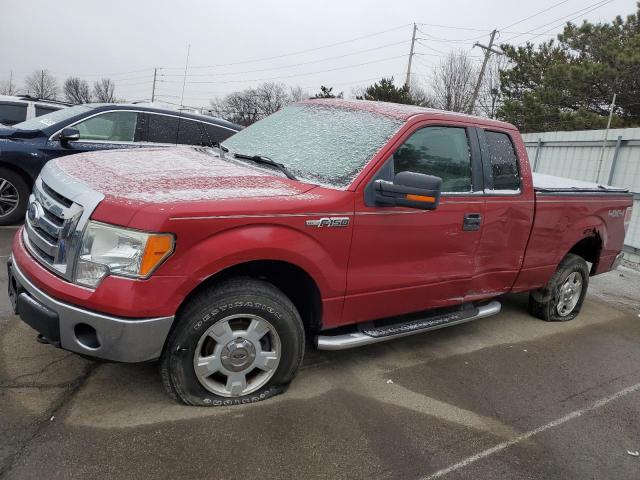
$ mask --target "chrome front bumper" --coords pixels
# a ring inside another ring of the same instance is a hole
[[[43,327],[42,330],[58,334],[58,338],[48,340],[66,350],[103,359],[122,362],[141,362],[157,359],[161,355],[164,344],[175,316],[140,319],[121,318],[90,311],[55,299],[31,283],[10,256],[9,262],[10,290],[13,285],[18,307],[17,312],[25,322],[34,328]],[[55,324],[56,316],[58,325],[46,325],[48,320]],[[45,332],[40,332],[46,337]]]

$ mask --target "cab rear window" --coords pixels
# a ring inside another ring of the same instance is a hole
[[[520,189],[520,178],[518,168],[518,162],[514,147],[510,138],[507,134],[499,132],[485,131],[485,136],[487,143],[492,176],[493,178],[493,190],[502,191],[516,191]]]

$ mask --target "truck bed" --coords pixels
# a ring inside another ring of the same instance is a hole
[[[625,193],[629,191],[624,188],[605,185],[577,180],[533,172],[533,180],[534,190],[542,192],[575,193],[597,193],[595,192],[605,193],[609,192],[614,193]]]

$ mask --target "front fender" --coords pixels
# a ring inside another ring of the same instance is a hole
[[[310,229],[309,233],[285,225],[263,224],[252,224],[232,228],[216,233],[188,246],[181,252],[177,250],[173,270],[190,272],[190,277],[194,283],[193,288],[212,276],[230,267],[253,261],[266,260],[283,261],[294,265],[305,271],[314,279],[323,299],[331,298],[343,295],[346,287],[346,270],[350,238],[350,228],[336,229]]]

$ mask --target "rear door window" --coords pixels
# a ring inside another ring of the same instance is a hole
[[[196,145],[203,146],[207,145],[199,122],[182,118],[179,123],[178,138],[177,143],[187,145]]]
[[[123,111],[116,111],[114,112],[108,112],[94,116],[78,123],[72,126],[79,130],[81,140],[112,142],[132,142],[136,141],[136,132],[139,119],[139,115],[137,112]]]
[[[26,120],[27,112],[27,104],[7,102],[0,102],[0,124],[9,125],[14,125],[18,123],[22,122]]]
[[[498,191],[506,191],[515,192],[520,190],[520,179],[518,167],[518,161],[513,144],[509,135],[501,132],[485,131],[489,160],[493,182],[493,190]]]
[[[458,127],[435,126],[422,128],[411,135],[396,151],[393,156],[395,174],[406,171],[442,177],[442,192],[470,192],[472,187],[471,153],[466,129]]]
[[[150,113],[146,115],[146,126],[145,124],[146,138],[146,142],[170,144],[175,145],[177,141],[179,118],[174,116],[161,115]]]

